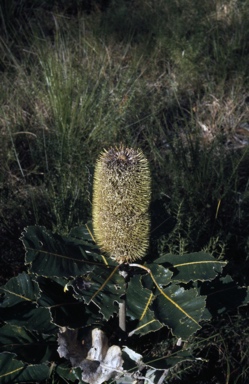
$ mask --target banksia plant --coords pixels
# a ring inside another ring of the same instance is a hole
[[[95,239],[100,249],[114,259],[119,263],[134,261],[143,257],[148,247],[150,225],[149,208],[151,193],[151,179],[148,161],[140,150],[120,146],[106,150],[102,153],[97,161],[95,169],[93,191],[93,227]]]

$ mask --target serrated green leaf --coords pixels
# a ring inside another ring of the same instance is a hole
[[[17,380],[23,372],[25,366],[23,362],[15,359],[16,355],[11,353],[6,352],[4,353],[0,353],[0,380],[2,384],[14,383],[18,382]]]
[[[194,253],[181,255],[165,255],[155,260],[155,263],[160,264],[167,268],[169,268],[174,271],[174,275],[172,278],[175,282],[179,282],[186,283],[190,281],[205,281],[214,279],[222,270],[227,263],[224,261],[220,261],[216,259],[211,255],[203,252],[198,252]]]
[[[151,274],[154,276],[157,283],[160,287],[163,287],[171,283],[172,275],[173,277],[173,272],[161,265],[157,264],[145,264],[144,267],[148,268],[149,272],[149,273],[143,276],[143,285],[147,288],[151,290],[152,290],[154,286],[155,286],[153,281],[151,278]]]
[[[172,284],[161,291],[153,303],[153,308],[157,319],[170,328],[175,336],[180,337],[185,340],[200,328],[199,322],[205,307],[205,298],[198,295],[198,291],[194,288],[186,290],[178,285]]]
[[[123,278],[116,272],[112,273],[115,267],[111,266],[112,262],[107,266],[102,256],[96,253],[98,250],[91,237],[82,227],[76,228],[71,232],[69,237],[62,237],[48,231],[43,227],[33,226],[35,227],[28,227],[25,232],[22,239],[26,249],[26,262],[30,264],[30,271],[46,277],[50,277],[55,280],[67,277],[77,277],[73,282],[67,284],[74,286],[74,281],[81,277],[87,276],[89,283],[87,290],[79,291],[74,293],[74,297],[78,300],[84,300],[85,304],[95,303],[107,320],[117,309],[114,302],[120,300],[120,296],[125,292],[125,283]],[[114,263],[116,267],[118,263]]]
[[[30,271],[37,274],[49,277],[72,277],[87,273],[93,270],[95,265],[104,265],[103,259],[100,254],[96,253],[98,248],[86,241],[71,237],[64,237],[54,234],[43,227],[37,226],[27,227],[22,237],[22,240],[26,250],[26,263],[29,264]]]
[[[43,332],[52,332],[55,330],[55,326],[51,322],[52,319],[49,310],[45,308],[38,308],[37,301],[40,296],[40,291],[39,286],[36,281],[33,280],[31,276],[24,272],[23,273],[11,279],[0,289],[3,293],[0,304],[0,315],[3,321],[12,325],[23,326],[27,329]]]
[[[0,292],[5,293],[0,303],[0,308],[8,307],[12,306],[21,302],[32,302],[36,301],[40,293],[38,284],[33,280],[31,276],[24,272],[17,276],[10,279],[5,285],[0,288]]]
[[[200,328],[199,322],[201,318],[205,305],[205,298],[199,295],[197,290],[192,288],[192,289],[187,290],[175,284],[170,284],[170,276],[172,272],[168,272],[166,268],[156,264],[154,265],[149,265],[148,274],[142,278],[145,286],[153,290],[158,296],[154,301],[152,307],[155,314],[154,319],[163,324],[168,326],[177,337],[188,338],[193,333]]]
[[[22,326],[29,330],[46,333],[52,333],[57,331],[57,327],[52,323],[52,318],[49,309],[45,308],[37,308],[37,305],[33,303],[20,303],[8,308],[0,309],[0,316],[4,322],[8,323],[13,325]]]
[[[126,304],[127,314],[132,320],[139,319],[144,316],[146,311],[151,304],[153,300],[154,296],[151,291],[143,287],[141,281],[141,276],[135,276],[129,281],[128,286],[126,293]]]
[[[98,248],[93,238],[92,232],[93,232],[92,228],[91,223],[90,224],[82,226],[76,227],[70,230],[69,236],[75,239],[77,239],[84,242],[85,244],[90,246],[92,249],[92,247],[98,250]]]
[[[158,330],[163,326],[155,317],[154,312],[150,308],[153,301],[154,297],[153,293],[149,290],[143,287],[141,280],[141,276],[134,276],[129,282],[126,294],[126,305],[127,315],[133,320],[138,320],[136,327],[129,335],[130,336],[135,333],[138,334],[145,334],[149,332]]]
[[[21,361],[17,360],[15,354],[9,353],[5,353],[0,353],[0,380],[1,384],[11,384],[25,382],[25,383],[44,380],[48,379],[50,375],[50,370],[47,364],[27,365]]]
[[[0,328],[0,352],[9,352],[17,354],[18,358],[31,364],[32,364],[49,360],[57,345],[55,336],[53,335],[38,334],[37,332],[32,332],[27,330],[23,327],[7,324]]]
[[[207,295],[207,307],[205,311],[205,316],[209,315],[216,316],[229,310],[245,305],[249,303],[249,287],[240,287],[230,276],[226,276],[219,279],[209,282],[204,283],[201,288],[201,293]]]
[[[82,302],[76,299],[71,293],[73,292],[65,291],[63,286],[52,280],[48,278],[42,277],[37,278],[41,291],[41,296],[38,302],[39,305],[48,309],[52,315],[52,319],[53,323],[61,327],[63,326],[67,326],[71,328],[76,328],[81,327],[86,325],[89,319],[94,320],[94,316],[92,312],[89,312],[87,306]]]
[[[117,305],[114,304],[120,301],[120,297],[125,293],[126,286],[124,278],[118,273],[118,265],[115,269],[108,267],[104,266],[100,268],[96,266],[94,272],[88,273],[87,280],[88,284],[87,288],[83,287],[81,290],[79,287],[74,296],[79,299],[79,298],[83,299],[86,304],[90,304],[92,301],[99,308],[105,319],[109,319],[117,310]],[[70,284],[67,286],[73,286],[75,290],[78,278]]]

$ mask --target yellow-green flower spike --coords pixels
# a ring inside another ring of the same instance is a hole
[[[151,179],[148,161],[140,150],[120,146],[108,150],[102,153],[97,161],[95,169],[93,189],[93,227],[95,239],[101,250],[105,252],[119,263],[134,261],[143,257],[149,245],[149,234],[150,226],[149,207],[151,195]]]

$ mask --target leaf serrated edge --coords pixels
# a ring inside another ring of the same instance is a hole
[[[7,283],[12,280],[16,280],[20,277],[25,275],[24,274],[30,278],[33,284],[34,283],[37,287],[39,292],[38,291],[37,295],[35,294],[34,293],[35,299],[31,299],[15,292],[5,288],[5,285],[0,287],[0,291],[2,291],[5,293],[9,293],[9,294],[20,298],[29,302],[31,302],[35,303],[40,297],[41,290],[39,285],[37,281],[32,278],[31,275],[26,273],[27,272],[22,272],[22,273],[18,275],[11,278]]]
[[[187,317],[196,324],[200,329],[200,327],[199,323],[182,308],[173,300],[168,296],[158,284],[156,281],[156,280],[150,269],[142,265],[141,265],[134,263],[129,265],[144,269],[145,270],[150,274],[152,280],[159,291],[165,298],[169,301],[180,311]]]
[[[89,304],[105,286],[112,277],[115,274],[119,267],[119,266],[118,264],[110,274],[103,284],[101,286],[92,296],[89,301]]]

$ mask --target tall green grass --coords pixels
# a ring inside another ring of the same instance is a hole
[[[51,42],[46,36],[34,36],[29,48],[23,47],[21,61],[17,60],[12,51],[5,46],[9,61],[14,66],[12,83],[6,74],[3,75],[3,86],[8,87],[9,97],[5,93],[5,104],[2,109],[5,134],[4,140],[12,144],[6,148],[6,154],[13,160],[6,163],[10,178],[12,165],[16,170],[17,176],[27,183],[35,177],[47,194],[47,204],[53,204],[50,208],[55,228],[63,230],[73,225],[68,208],[72,209],[75,202],[79,199],[86,202],[86,198],[89,194],[89,170],[101,148],[106,147],[113,143],[137,141],[136,127],[139,121],[146,118],[143,103],[138,103],[144,86],[142,76],[143,71],[140,67],[142,56],[135,53],[135,58],[131,57],[132,47],[127,43],[123,52],[119,52],[113,57],[111,52],[116,46],[112,42],[108,45],[86,34],[84,18],[80,23],[77,36],[67,26],[61,27],[60,22],[64,25],[65,20],[55,20],[55,34]],[[21,153],[23,142],[28,147],[23,158]],[[148,116],[150,111],[145,111]]]

